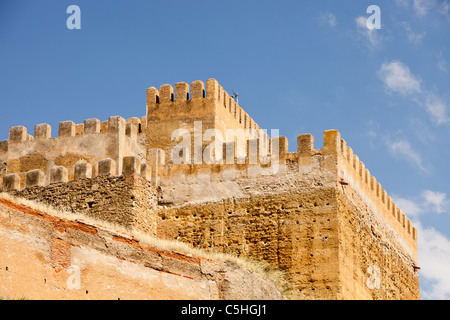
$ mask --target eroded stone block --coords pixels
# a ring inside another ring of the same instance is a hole
[[[18,190],[20,189],[20,177],[16,174],[10,174],[3,177],[3,191],[7,191]]]
[[[123,157],[123,163],[122,172],[123,174],[140,173],[140,160],[137,158],[133,156]]]
[[[85,179],[92,178],[92,165],[88,163],[84,162],[78,162],[74,167],[74,179]]]
[[[50,183],[64,183],[68,182],[68,172],[67,168],[60,166],[59,166],[51,169],[50,174]]]
[[[103,160],[98,163],[98,175],[115,175],[116,171],[116,165],[115,161],[109,158]]]
[[[45,184],[45,175],[41,170],[37,169],[36,170],[32,170],[27,172],[26,175],[26,187],[28,188],[38,186],[44,186]]]

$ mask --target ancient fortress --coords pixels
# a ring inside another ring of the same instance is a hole
[[[323,148],[314,147],[314,136],[305,133],[298,136],[296,151],[289,151],[287,138],[281,136],[270,138],[214,79],[200,81],[148,88],[146,116],[126,120],[116,115],[103,122],[90,118],[82,124],[66,121],[59,123],[58,137],[52,137],[52,128],[47,124],[36,125],[32,136],[23,125],[10,128],[9,140],[0,142],[0,188],[8,194],[50,205],[57,208],[142,232],[156,238],[177,240],[199,248],[210,248],[237,256],[267,261],[286,272],[292,287],[291,297],[295,299],[420,299],[417,259],[417,231],[336,130],[324,131]],[[0,198],[0,295],[22,291],[23,295],[41,292],[46,297],[84,298],[97,292],[100,298],[114,297],[102,285],[114,268],[123,297],[159,298],[142,285],[144,280],[155,287],[160,297],[212,299],[243,298],[280,298],[260,289],[272,286],[265,279],[230,282],[227,292],[224,288],[224,269],[209,261],[188,255],[149,248],[132,238],[76,221],[60,220]],[[91,287],[82,292],[63,289],[63,270],[72,265],[80,265],[83,285]],[[164,272],[165,277],[180,275],[184,282],[172,282],[155,274],[139,281],[132,277],[146,272]],[[223,139],[207,137],[212,129],[222,134]],[[231,294],[240,287],[247,289],[246,295]],[[133,266],[134,274],[123,271]],[[128,283],[128,287],[121,287],[120,281]]]

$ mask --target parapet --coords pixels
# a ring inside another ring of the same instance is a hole
[[[25,184],[25,188],[42,187],[46,187],[53,184],[66,183],[70,181],[68,174],[68,168],[61,166],[56,166],[51,168],[49,172],[44,172],[38,169],[28,171],[24,174]],[[151,180],[151,174],[146,166],[140,164],[140,160],[133,156],[123,157],[122,175],[138,174],[148,180]],[[73,166],[74,176],[73,180],[94,178],[92,164],[81,161]],[[106,175],[116,176],[116,162],[112,159],[107,158],[97,163],[97,176]],[[21,176],[18,174],[8,174],[3,177],[3,191],[7,192],[16,190],[21,191]],[[50,184],[46,184],[48,180]],[[49,176],[47,180],[47,175]]]
[[[191,101],[197,101],[214,102],[228,112],[243,129],[250,129],[259,130],[260,128],[257,124],[236,102],[215,79],[208,79],[205,85],[201,80],[193,81],[189,87],[188,83],[182,82],[176,83],[174,87],[169,84],[165,84],[159,87],[159,91],[156,87],[151,87],[147,89],[147,104],[148,114],[151,114],[152,109],[158,106],[170,104],[176,105],[179,103],[185,103]]]
[[[3,148],[7,148],[7,143],[16,143],[37,140],[63,138],[69,138],[84,135],[100,134],[110,132],[117,132],[118,128],[118,121],[123,125],[126,130],[128,136],[136,136],[142,134],[146,126],[146,117],[144,116],[141,118],[133,117],[126,120],[118,116],[112,116],[106,121],[102,122],[98,119],[93,118],[84,120],[85,123],[77,124],[72,121],[63,121],[58,124],[58,135],[56,138],[52,138],[52,129],[50,125],[45,123],[35,125],[34,132],[34,136],[28,135],[26,127],[20,126],[10,127],[9,140],[0,141],[0,153]]]

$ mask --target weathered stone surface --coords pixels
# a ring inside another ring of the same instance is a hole
[[[16,174],[8,174],[10,175],[5,175],[3,178],[3,191],[7,191],[18,190],[20,189],[20,177]]]
[[[110,159],[105,159],[101,161],[100,161],[98,165],[98,175],[114,175],[116,171],[116,164],[114,160]]]
[[[45,184],[45,177],[44,173],[40,170],[36,169],[37,170],[32,170],[27,172],[26,175],[26,187],[29,188],[37,186],[44,186]]]
[[[65,167],[59,166],[60,167],[55,167],[51,169],[50,183],[64,183],[68,182],[68,171]]]
[[[13,194],[138,230],[160,238],[181,240],[196,247],[209,248],[259,260],[265,260],[286,271],[294,290],[294,299],[420,299],[417,270],[417,230],[343,139],[337,130],[325,130],[322,149],[314,149],[314,136],[307,134],[298,135],[297,151],[289,152],[287,138],[281,136],[270,139],[214,78],[206,82],[194,81],[190,86],[184,82],[147,89],[147,116],[124,119],[116,115],[103,122],[91,118],[76,126],[72,121],[60,122],[58,138],[51,138],[49,125],[36,125],[34,138],[28,135],[25,127],[11,127],[9,140],[0,142],[0,186]],[[203,265],[179,264],[173,267],[171,259],[161,258],[157,268],[188,268],[195,279],[201,277]],[[367,282],[371,270],[377,267],[382,271],[380,288],[369,288]],[[228,290],[234,296],[243,296],[238,288],[214,289],[223,296]],[[52,245],[64,254],[68,247],[67,243],[55,241]],[[174,148],[183,151],[180,164],[176,164]],[[41,170],[33,179],[26,178],[29,170]],[[3,180],[7,173],[16,175],[10,178]]]
[[[218,260],[212,260],[197,256],[148,245],[135,239],[129,235],[79,221],[74,221],[56,217],[21,206],[0,198],[0,242],[2,246],[0,257],[2,264],[0,271],[0,296],[4,297],[46,300],[51,299],[91,300],[116,299],[188,299],[192,300],[239,299],[283,299],[279,289],[269,280],[242,267]],[[202,272],[213,269],[221,272]]]
[[[141,165],[139,159],[133,156],[128,156],[130,157],[124,157],[123,160],[122,174],[139,173],[140,171]]]

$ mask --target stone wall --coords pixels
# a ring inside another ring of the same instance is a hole
[[[139,241],[128,235],[113,230],[79,221],[67,220],[25,207],[0,198],[0,297],[14,299],[93,299],[208,299],[284,299],[274,283],[260,275],[228,261],[217,261],[186,253],[162,249]]]
[[[404,244],[388,223],[382,219],[359,190],[348,184],[338,182],[336,174],[324,165],[329,157],[317,153],[309,162],[310,170],[306,170],[291,159],[286,160],[284,175],[240,177],[227,181],[216,181],[175,179],[172,184],[155,186],[137,174],[121,176],[101,176],[91,179],[78,179],[65,184],[55,184],[48,187],[35,187],[13,192],[14,195],[54,205],[100,219],[143,231],[159,238],[182,241],[198,248],[210,248],[241,257],[250,257],[256,260],[264,260],[286,271],[293,289],[293,298],[299,299],[416,299],[420,297],[415,258],[405,248]],[[379,270],[378,283],[374,288],[366,283],[371,279],[374,266]],[[177,204],[165,200],[170,193],[186,200]],[[214,184],[216,189],[213,195],[208,193]],[[182,197],[182,190],[188,193],[189,197]]]
[[[104,175],[89,179],[79,179],[70,181],[66,183],[56,183],[46,187],[35,187],[12,191],[9,193],[15,196],[35,201],[49,205],[63,211],[84,214],[90,217],[128,228],[135,228],[146,232],[150,235],[154,235],[156,231],[156,225],[154,221],[154,213],[157,203],[157,193],[155,188],[145,179],[136,173],[123,176],[116,176]]]
[[[362,200],[357,193],[347,189],[338,192],[339,230],[339,267],[342,290],[342,296],[348,299],[365,299],[384,300],[401,299],[405,300],[420,299],[419,282],[418,273],[415,269],[416,263],[414,258],[406,253],[402,246],[396,243],[395,237],[377,217],[374,213]]]

